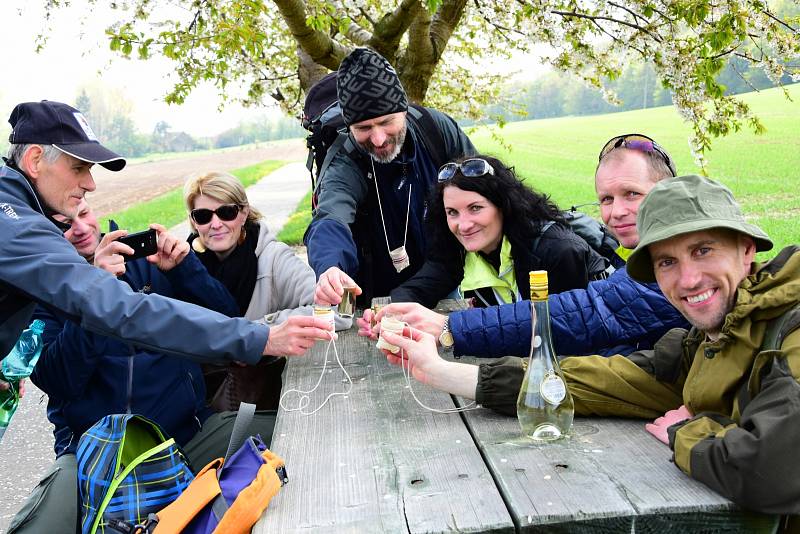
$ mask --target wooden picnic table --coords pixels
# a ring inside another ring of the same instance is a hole
[[[711,490],[683,474],[670,460],[672,452],[646,432],[642,420],[577,418],[568,439],[548,444],[536,444],[521,435],[516,419],[481,408],[461,413],[433,413],[416,404],[400,367],[390,366],[371,340],[357,336],[355,328],[339,333],[337,351],[354,384],[348,396],[336,396],[313,415],[280,409],[271,449],[285,459],[289,479],[253,530],[255,534],[334,532],[432,533],[437,532],[741,532],[772,531],[776,518],[744,512]],[[284,392],[292,388],[310,390],[320,378],[327,344],[319,343],[305,357],[290,358],[284,377]],[[324,375],[305,410],[310,413],[333,391],[346,391],[348,386],[331,350]],[[418,400],[433,408],[447,409],[467,403],[410,379]],[[289,409],[298,405],[298,393],[283,399]]]

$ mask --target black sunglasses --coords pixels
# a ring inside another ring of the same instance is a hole
[[[222,221],[228,222],[236,219],[241,209],[240,205],[234,204],[228,204],[220,206],[214,210],[203,208],[193,209],[190,213],[192,220],[199,225],[203,225],[210,222],[214,214]]]
[[[480,158],[473,158],[465,160],[461,164],[453,162],[447,163],[440,167],[438,174],[438,182],[444,182],[452,179],[456,172],[460,170],[462,175],[466,177],[480,177],[487,174],[494,175],[494,170],[490,164],[485,160]]]
[[[664,160],[673,177],[677,175],[675,164],[667,152],[650,137],[640,134],[627,134],[625,135],[617,136],[611,139],[605,144],[600,153],[598,160],[600,161],[609,153],[615,149],[622,147],[643,152],[655,152]]]

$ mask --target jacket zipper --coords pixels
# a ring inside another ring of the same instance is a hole
[[[132,405],[133,375],[133,371],[135,352],[132,345],[128,345],[131,354],[129,355],[128,360],[127,394],[126,401],[126,414],[132,414]]]
[[[193,406],[197,398],[197,392],[194,386],[193,380],[193,376],[191,372],[187,370],[187,374],[189,379],[189,383],[193,396],[193,400],[192,398]],[[198,430],[202,429],[202,425],[197,415],[197,411],[194,409],[193,417],[197,424]]]

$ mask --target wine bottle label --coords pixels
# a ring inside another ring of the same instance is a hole
[[[540,385],[540,392],[542,397],[550,404],[557,405],[561,403],[566,396],[566,387],[564,381],[557,375],[551,372],[546,374]]]

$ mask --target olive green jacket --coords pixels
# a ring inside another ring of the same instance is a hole
[[[800,443],[800,328],[784,337],[779,350],[760,351],[768,323],[800,303],[800,247],[788,247],[770,262],[754,265],[753,273],[739,285],[734,309],[726,316],[719,340],[711,342],[698,330],[673,329],[658,341],[653,350],[635,352],[627,356],[593,356],[564,358],[561,363],[578,414],[633,417],[652,419],[684,404],[695,417],[670,427],[669,435],[676,465],[685,472],[741,506],[766,513],[800,515],[800,464],[796,457]],[[518,360],[505,359],[481,366],[476,397],[479,403],[506,412],[516,404],[508,392],[518,391],[524,366]]]

